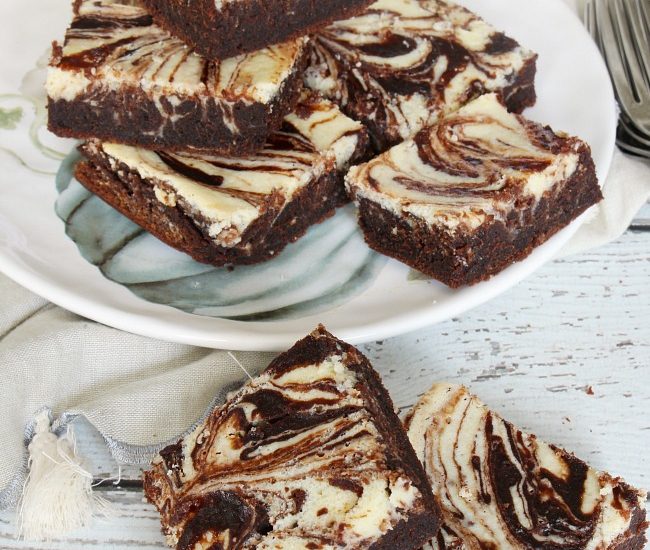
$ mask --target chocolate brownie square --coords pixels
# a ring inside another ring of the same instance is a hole
[[[162,451],[144,477],[145,494],[161,513],[162,528],[170,545],[180,550],[218,548],[271,550],[296,549],[416,550],[438,531],[438,510],[423,470],[394,411],[390,397],[367,359],[358,351],[319,328],[274,360],[260,376],[254,378],[213,412],[190,435]]]
[[[305,93],[293,113],[285,117],[283,127],[271,135],[264,149],[244,157],[231,157],[212,154],[192,154],[150,150],[91,139],[80,148],[88,160],[78,164],[76,178],[91,191],[162,241],[204,263],[216,265],[253,264],[272,258],[288,244],[302,236],[308,227],[332,215],[336,208],[347,201],[342,179],[349,165],[364,155],[367,149],[367,134],[361,124],[346,117],[330,102]]]
[[[520,430],[490,410],[464,387],[437,383],[415,406],[406,422],[410,440],[423,464],[442,509],[443,526],[425,550],[497,548],[514,550],[549,549],[643,550],[646,541],[645,534],[647,527],[645,507],[646,493],[631,487],[620,479],[595,470],[573,455]]]
[[[470,285],[489,278],[519,260],[602,198],[589,146],[577,138],[554,132],[550,129],[507,111],[494,93],[483,96],[364,165],[353,168],[347,176],[346,185],[359,206],[359,221],[368,244],[377,251],[395,258],[452,287]]]
[[[246,53],[312,33],[336,20],[348,18],[361,12],[373,0],[196,0],[189,2],[182,0],[142,0],[160,25],[182,39],[203,55],[211,59],[221,59]]]
[[[241,155],[260,149],[271,132],[277,129],[296,103],[302,83],[301,76],[306,60],[306,39],[301,38],[234,58],[212,61],[198,55],[180,40],[153,23],[152,17],[139,3],[117,0],[83,0],[75,2],[74,18],[63,43],[54,45],[47,81],[49,129],[57,135],[82,139],[92,138],[142,147],[184,151],[205,150]]]
[[[412,136],[422,128],[481,94],[488,92],[500,92],[511,112],[519,112],[536,102],[534,83],[537,56],[465,8],[446,0],[382,0],[372,5],[360,16],[335,23],[317,34],[314,38],[310,65],[305,76],[306,85],[339,103],[347,114],[367,125],[375,146],[380,152]]]

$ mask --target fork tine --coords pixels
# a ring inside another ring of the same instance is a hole
[[[642,19],[641,6],[641,0],[631,0],[622,3],[626,16],[632,40],[632,45],[636,51],[636,58],[639,62],[639,66],[645,79],[645,85],[650,88],[650,39]],[[643,86],[643,82],[636,82],[637,87]]]
[[[584,7],[584,16],[585,24],[594,41],[599,45],[599,41],[594,11],[593,0],[586,0]]]
[[[629,85],[627,75],[623,67],[623,61],[614,29],[606,0],[596,0],[594,5],[600,36],[602,50],[622,109],[626,110],[624,106],[633,104],[636,100]]]
[[[619,44],[622,47],[625,67],[629,73],[631,80],[631,85],[636,91],[638,96],[650,101],[650,93],[645,83],[645,73],[641,66],[637,48],[635,44],[636,40],[630,31],[630,22],[624,4],[624,0],[612,0],[613,8],[612,13],[615,32],[618,38]]]
[[[636,146],[629,144],[623,140],[617,138],[616,142],[619,148],[623,151],[627,153],[639,156],[650,159],[650,152],[646,149]]]
[[[640,132],[640,130],[636,127],[632,121],[628,120],[626,116],[622,114],[619,120],[619,123],[623,131],[630,136],[635,140],[641,144],[647,147],[650,153],[650,137]]]
[[[646,1],[640,0],[639,4],[642,16],[645,27],[648,33],[650,33],[650,2]]]
[[[643,10],[643,6],[649,6],[650,2],[642,0],[635,0],[626,5],[628,9],[628,18],[632,27],[633,35],[635,36],[638,55],[644,70],[646,79],[646,83],[650,86],[650,20],[646,20]]]

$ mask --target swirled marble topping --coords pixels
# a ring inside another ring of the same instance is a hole
[[[197,54],[183,42],[155,24],[148,12],[136,1],[116,0],[82,0],[75,4],[75,16],[62,45],[55,45],[46,85],[50,106],[50,126],[53,131],[65,136],[110,138],[109,131],[114,132],[116,141],[138,145],[179,149],[190,146],[223,150],[236,143],[245,151],[245,141],[239,143],[236,136],[264,132],[263,141],[275,121],[279,121],[291,108],[300,68],[303,62],[307,38],[298,39],[220,61],[209,60]],[[74,110],[66,109],[72,103]]]
[[[550,129],[508,112],[494,94],[485,94],[367,163],[351,169],[346,177],[346,186],[359,208],[359,223],[370,247],[454,288],[486,280],[529,255],[532,251],[602,198],[589,146],[578,139],[555,133]]]
[[[410,439],[428,475],[443,510],[444,526],[427,547],[434,550],[453,549],[477,550],[491,548],[502,550],[526,549],[569,550],[643,549],[645,539],[645,493],[634,489],[606,473],[599,473],[572,455],[519,430],[489,409],[463,387],[438,384],[422,397],[406,422]]]
[[[92,85],[100,85],[107,88],[119,88],[128,85],[148,91],[155,91],[182,96],[188,94],[221,99],[227,103],[237,101],[267,103],[273,99],[293,70],[307,39],[301,39],[221,61],[208,60],[196,54],[181,41],[156,25],[147,11],[136,3],[117,0],[83,0],[79,6],[74,21],[69,29],[57,63],[51,68],[47,86],[50,98],[71,100]]]
[[[220,247],[235,247],[245,244],[248,229],[263,217],[268,229],[296,195],[316,180],[329,174],[333,177],[345,170],[351,161],[363,152],[367,139],[362,125],[343,115],[335,105],[328,101],[304,93],[296,109],[284,119],[284,126],[270,137],[264,149],[243,158],[196,153],[177,153],[154,151],[113,143],[90,141],[91,155],[98,154],[108,159],[114,172],[126,169],[136,174],[153,188],[159,202],[170,208],[177,208],[194,220],[208,239]]]
[[[358,199],[369,199],[397,216],[409,215],[453,233],[465,229],[475,229],[482,224],[496,220],[504,221],[517,214],[516,205],[527,200],[534,203],[555,186],[564,183],[578,169],[580,148],[585,146],[579,140],[555,134],[549,129],[509,113],[494,94],[486,94],[416,135],[369,162],[351,170],[347,178],[348,189]]]
[[[458,108],[481,93],[499,91],[512,111],[519,112],[535,102],[534,80],[536,56],[465,8],[443,0],[381,0],[371,5],[364,14],[332,25],[318,34],[313,43],[311,64],[304,79],[307,85],[340,102],[347,113],[367,124],[378,147],[382,149],[412,136],[424,126],[433,123],[441,116]]]
[[[354,349],[333,338],[321,327],[273,362],[264,373],[247,384],[178,444],[164,450],[145,476],[145,493],[161,512],[163,528],[171,545],[179,549],[289,549],[387,548],[415,550],[437,529],[434,505],[406,437],[400,440],[401,427],[386,393],[366,360]],[[409,528],[409,520],[417,518],[419,527]]]

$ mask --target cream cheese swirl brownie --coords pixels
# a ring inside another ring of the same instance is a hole
[[[512,263],[523,258],[552,235],[602,198],[589,146],[576,138],[554,133],[551,129],[509,113],[494,94],[487,94],[369,162],[352,169],[346,178],[347,185],[359,206],[359,222],[371,247],[453,287],[471,284],[487,279]]]
[[[491,548],[502,550],[642,550],[645,543],[645,492],[634,489],[619,479],[596,471],[571,454],[521,431],[489,409],[463,387],[437,383],[415,406],[406,422],[410,440],[423,464],[442,509],[444,527],[425,549],[432,550],[456,549],[477,550]]]
[[[253,51],[294,38],[309,34],[334,21],[356,15],[370,4],[372,0],[197,0],[191,2],[180,0],[143,0],[158,23],[182,39],[210,59],[221,59]]]
[[[144,477],[145,495],[161,512],[163,529],[171,546],[182,549],[299,549],[416,550],[438,531],[438,511],[422,467],[416,457],[378,375],[359,351],[333,337],[321,327],[274,360],[260,376],[254,379],[212,412],[194,431],[177,444],[163,450]]]
[[[271,258],[303,234],[309,226],[333,214],[336,207],[347,201],[342,179],[347,166],[366,153],[368,139],[362,125],[345,116],[330,102],[305,93],[293,113],[285,118],[283,127],[271,135],[264,149],[244,157],[227,157],[209,154],[161,152],[95,140],[88,141],[80,148],[88,160],[77,165],[76,176],[81,183],[108,203],[158,238],[201,262],[217,265],[255,263]]]
[[[336,23],[318,33],[313,43],[311,64],[304,79],[307,85],[338,101],[347,114],[367,125],[377,148],[381,151],[413,135],[425,125],[433,123],[443,114],[455,110],[475,97],[486,92],[500,92],[511,111],[520,112],[535,102],[534,80],[536,69],[536,55],[461,6],[442,0],[380,0],[358,17]]]
[[[306,59],[306,39],[302,38],[248,54],[219,61],[211,61],[198,55],[184,43],[153,23],[152,17],[138,3],[121,0],[82,0],[75,2],[74,18],[62,45],[55,43],[46,86],[48,95],[49,129],[60,136],[85,139],[92,138],[144,147],[183,150],[199,149],[241,154],[261,148],[269,134],[280,126],[283,118],[295,104],[301,84],[301,75]]]

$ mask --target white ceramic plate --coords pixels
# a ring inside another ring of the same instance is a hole
[[[50,39],[62,34],[69,17],[68,0],[10,0],[0,5],[2,67],[0,78],[0,190],[0,270],[24,286],[67,309],[116,328],[161,339],[209,347],[243,350],[283,350],[320,323],[352,344],[393,336],[453,317],[504,292],[543,265],[572,237],[582,220],[577,220],[523,260],[490,280],[469,288],[451,290],[440,283],[415,279],[405,265],[366,252],[357,233],[342,230],[353,227],[350,208],[337,215],[332,226],[343,228],[327,255],[321,240],[330,232],[314,228],[303,245],[297,243],[275,264],[228,274],[190,264],[185,257],[140,234],[126,222],[112,220],[105,206],[86,196],[60,165],[75,143],[53,137],[43,128],[44,116],[42,84],[45,53]],[[584,138],[591,146],[601,181],[609,170],[614,145],[616,121],[615,105],[609,79],[600,56],[578,19],[561,0],[464,0],[464,4],[539,54],[536,106],[525,113],[528,117]],[[122,243],[127,251],[117,257],[93,258],[95,244],[105,252],[122,229],[132,235]],[[224,283],[229,292],[202,308],[201,296]],[[81,204],[83,211],[66,229],[81,245],[80,249],[66,233],[65,226],[54,210],[58,198],[58,213],[67,220]],[[178,278],[182,274],[184,296],[175,297]],[[138,297],[134,292],[174,305],[162,305]],[[80,254],[80,250],[103,267],[101,271]]]

